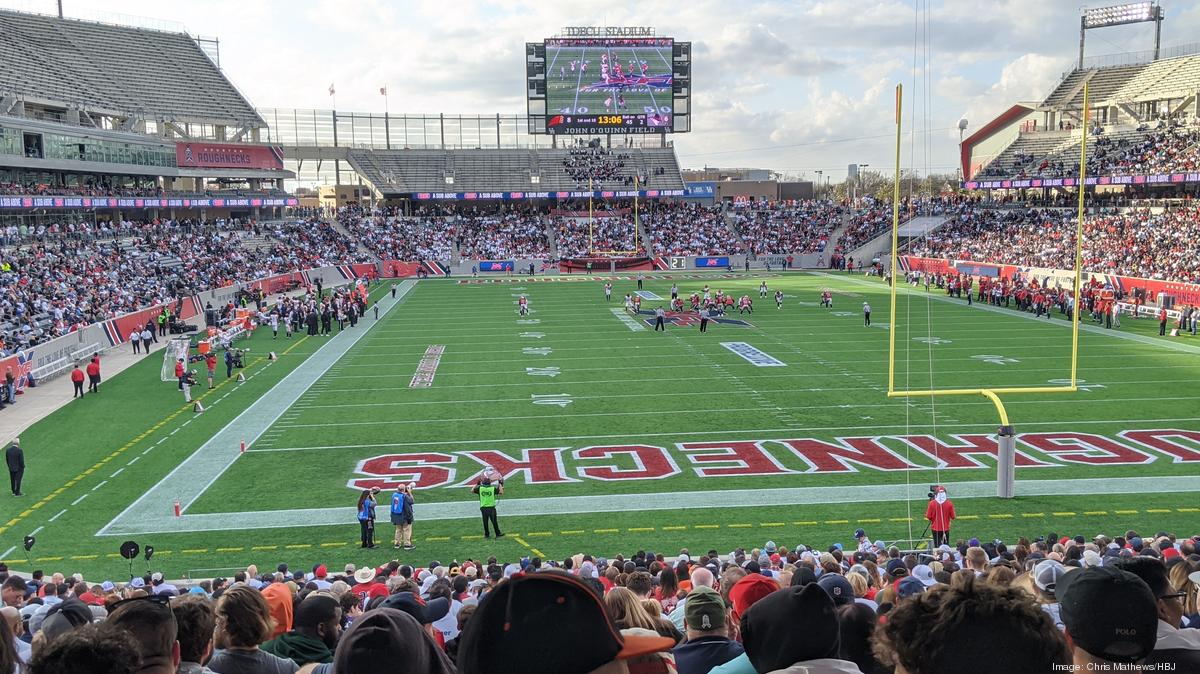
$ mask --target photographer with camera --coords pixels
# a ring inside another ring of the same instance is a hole
[[[186,404],[192,402],[190,392],[192,386],[196,385],[198,380],[195,370],[189,370],[184,373],[182,377],[180,377],[180,387],[183,393]]]
[[[929,501],[925,516],[929,523],[929,527],[933,534],[933,548],[949,544],[949,534],[951,523],[956,517],[953,502],[948,499],[945,487],[938,485],[932,485],[928,494]]]

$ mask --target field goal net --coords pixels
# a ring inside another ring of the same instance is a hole
[[[176,381],[175,372],[175,364],[179,358],[185,359],[185,365],[189,356],[191,343],[190,338],[184,337],[177,337],[171,339],[167,342],[163,352],[163,362],[161,372],[161,380],[165,382],[170,381]]]

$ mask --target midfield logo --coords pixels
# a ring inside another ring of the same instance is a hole
[[[699,326],[701,317],[695,312],[678,312],[668,311],[665,315],[664,323],[680,327]],[[711,317],[709,322],[741,327],[755,327],[750,323],[740,319],[725,317]],[[653,310],[640,310],[638,314],[649,317],[644,320],[646,324],[651,326],[655,325],[655,314]]]

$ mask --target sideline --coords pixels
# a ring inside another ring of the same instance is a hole
[[[98,532],[97,536],[116,535],[162,525],[159,520],[174,520],[176,525],[186,523],[196,516],[186,514],[187,508],[207,490],[241,455],[239,444],[244,441],[248,448],[352,348],[381,323],[374,321],[362,330],[343,330],[336,335],[212,437],[150,489],[126,508]],[[396,299],[388,293],[378,302],[383,319],[405,298],[417,282],[405,281],[400,283]],[[179,502],[182,516],[174,516],[172,505]],[[240,528],[234,520],[231,528]]]
[[[1082,331],[1179,351],[1192,354],[1200,354],[1200,347],[1142,335],[1126,333],[1116,330],[1102,328],[1082,321],[1080,327]],[[1006,316],[1022,318],[1038,322],[1039,325],[1055,325],[1067,328],[1071,328],[1071,322],[1065,319],[1057,320],[1040,319],[1030,313],[997,307],[983,302],[975,302],[968,308],[976,308]],[[969,307],[962,302],[937,293],[921,293],[905,285],[897,287],[897,293],[903,291],[908,294],[919,297],[923,296],[928,298],[962,307]],[[848,281],[877,289],[888,289],[888,285],[847,276],[836,276],[823,272],[807,272],[808,274],[831,279]]]

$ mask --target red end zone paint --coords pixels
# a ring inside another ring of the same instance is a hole
[[[987,435],[953,435],[954,445],[926,435],[898,436],[840,437],[829,441],[810,438],[678,443],[674,449],[645,444],[527,449],[518,451],[476,450],[450,452],[391,453],[359,461],[348,486],[354,489],[374,488],[393,489],[405,482],[416,482],[419,488],[454,487],[471,484],[489,464],[507,479],[519,474],[525,484],[560,484],[582,480],[610,481],[666,479],[683,474],[682,465],[689,464],[695,475],[704,478],[806,474],[840,474],[876,471],[931,470],[932,466],[910,463],[920,455],[928,465],[936,456],[942,470],[973,470],[993,468],[997,449],[995,438]],[[1118,439],[1081,432],[1029,433],[1018,438],[1028,451],[1016,453],[1017,467],[1063,467],[1073,464],[1108,466],[1151,464],[1163,457],[1175,463],[1200,463],[1200,452],[1185,443],[1200,445],[1200,431],[1169,429],[1123,431]],[[887,440],[906,443],[917,451],[909,460],[883,443]],[[456,482],[458,465],[471,477]],[[1133,441],[1146,446],[1147,451],[1132,446]],[[991,458],[988,464],[978,457]]]

